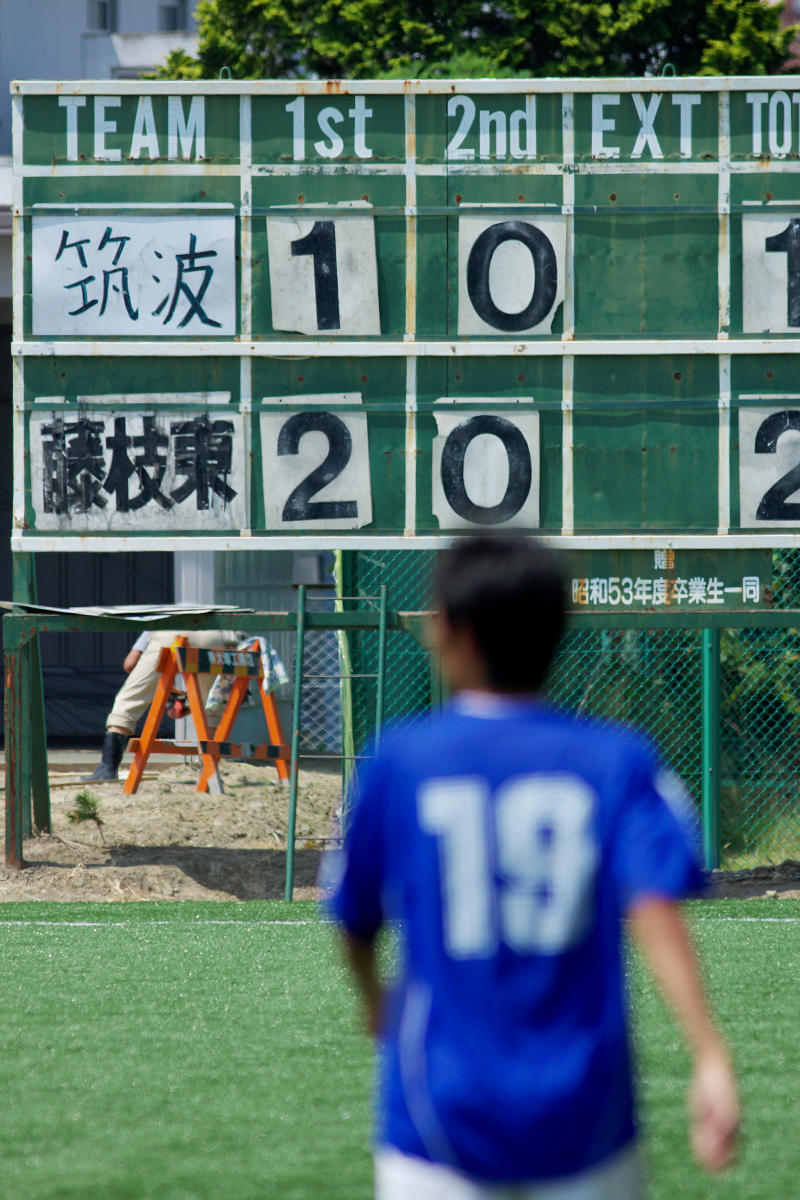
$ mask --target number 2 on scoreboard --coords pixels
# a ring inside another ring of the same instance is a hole
[[[285,410],[262,412],[260,419],[266,528],[287,532],[306,529],[339,530],[360,528],[372,521],[372,510],[367,415],[353,409],[362,402],[360,394],[344,394],[285,397]],[[283,398],[268,398],[265,403],[278,406]]]
[[[800,521],[800,399],[798,395],[798,409],[740,408],[739,414],[740,524],[744,527],[762,527],[766,525],[798,525]]]

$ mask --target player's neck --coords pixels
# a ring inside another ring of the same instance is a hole
[[[477,686],[469,685],[453,690],[452,697],[460,699],[476,697],[514,703],[535,701],[541,698],[541,694],[537,691],[529,690],[505,691],[486,685]]]
[[[505,692],[486,687],[478,689],[464,688],[453,695],[452,702],[458,711],[472,716],[500,716],[508,714],[541,701],[540,693],[528,691]]]

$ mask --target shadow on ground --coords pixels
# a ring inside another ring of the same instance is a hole
[[[109,846],[108,856],[114,867],[124,870],[149,867],[176,868],[204,888],[216,893],[223,891],[237,900],[283,898],[287,863],[285,850],[185,846],[173,844],[162,846]],[[294,861],[294,888],[313,888],[316,884],[321,855],[319,850],[297,849]]]
[[[171,844],[150,846],[70,841],[47,834],[25,842],[26,868],[21,871],[0,867],[0,900],[36,899],[64,901],[88,901],[154,899],[283,899],[286,869],[286,849],[257,849]],[[294,898],[314,898],[321,858],[320,849],[297,848],[294,863]]]

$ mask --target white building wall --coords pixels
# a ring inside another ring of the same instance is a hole
[[[182,19],[177,28],[187,31],[195,30],[196,26],[194,15],[194,0],[189,0],[185,3],[177,3],[173,0],[117,0],[117,26],[115,32],[125,34],[150,33],[159,31],[162,27],[159,21],[159,10],[162,8],[177,9]]]
[[[0,0],[0,155],[11,155],[11,105],[8,84],[14,78],[31,78],[50,79],[79,77],[81,70],[81,33],[85,27],[87,10],[85,0]]]

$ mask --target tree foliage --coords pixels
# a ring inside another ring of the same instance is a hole
[[[476,0],[198,0],[199,52],[196,60],[182,52],[173,53],[159,73],[161,78],[216,78],[224,66],[238,79],[317,77],[324,78],[530,76],[634,76],[659,74],[666,63],[672,63],[677,74],[768,74],[783,71],[795,29],[780,29],[780,5],[756,0]]]

